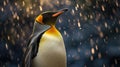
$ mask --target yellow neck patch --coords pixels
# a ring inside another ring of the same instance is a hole
[[[39,42],[41,48],[46,44],[50,43],[51,41],[55,41],[63,39],[62,38],[62,37],[60,33],[55,27],[56,26],[52,25],[51,28],[46,31],[42,36],[40,40],[40,44]]]
[[[61,36],[59,31],[58,31],[54,25],[52,25],[50,29],[47,30],[44,34],[50,35],[48,34],[55,36]]]

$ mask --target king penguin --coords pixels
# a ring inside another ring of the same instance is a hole
[[[28,44],[28,47],[26,51],[24,61],[25,59],[24,63],[24,67],[64,67],[68,66],[65,64],[67,64],[66,53],[64,42],[64,41],[61,34],[57,29],[55,26],[57,18],[62,14],[68,10],[68,9],[65,8],[55,12],[51,12],[51,11],[41,13],[40,15],[36,17],[34,25],[33,32],[31,36],[30,40]]]

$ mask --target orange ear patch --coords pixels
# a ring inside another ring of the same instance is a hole
[[[41,15],[39,15],[35,20],[40,23],[43,24],[43,16]]]

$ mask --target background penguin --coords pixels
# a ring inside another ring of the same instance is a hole
[[[63,39],[59,31],[56,29],[55,24],[58,17],[60,15],[69,9],[62,9],[62,10],[55,12],[45,12],[39,15],[36,19],[34,25],[33,34],[32,32],[31,38],[29,42],[25,53],[24,62],[23,66],[26,67],[30,67],[31,64],[32,66],[33,67],[66,67],[67,62],[66,59],[66,52]]]

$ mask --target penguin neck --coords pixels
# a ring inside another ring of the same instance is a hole
[[[56,29],[55,25],[51,25],[50,29],[49,29],[44,33],[49,34],[55,36],[60,36],[60,32]]]

